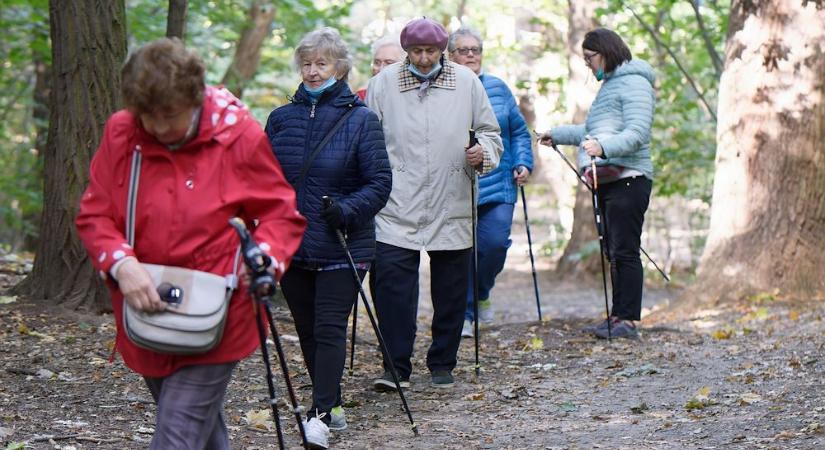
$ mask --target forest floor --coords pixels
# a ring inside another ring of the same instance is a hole
[[[647,286],[641,340],[600,341],[581,333],[578,329],[603,314],[603,296],[598,279],[583,284],[552,280],[546,266],[539,265],[544,322],[538,323],[523,230],[516,226],[508,264],[493,293],[497,324],[481,329],[481,376],[474,376],[473,339],[462,340],[454,389],[432,389],[423,359],[430,341],[428,330],[432,312],[424,269],[412,387],[405,393],[421,436],[414,437],[396,394],[373,392],[370,381],[380,373],[380,355],[363,306],[360,312],[354,374],[342,378],[348,430],[332,433],[331,448],[493,449],[664,448],[825,448],[825,397],[822,380],[825,373],[825,303],[822,299],[799,302],[768,294],[721,305],[680,309],[678,316],[669,308],[682,291],[656,283]],[[89,315],[65,311],[25,299],[3,296],[0,300],[0,449],[145,449],[152,436],[155,408],[141,379],[119,361],[108,363],[115,329],[110,315]],[[240,364],[229,387],[226,412],[234,449],[277,449],[276,435],[266,404],[267,391],[262,363],[257,353]],[[276,316],[300,404],[309,406],[311,393],[288,312],[278,308]],[[26,271],[25,264],[7,257],[0,271],[0,291],[12,285]],[[290,448],[300,447],[293,418],[281,408],[281,418]],[[287,398],[279,371],[274,379],[280,396]]]

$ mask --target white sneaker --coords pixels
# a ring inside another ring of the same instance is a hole
[[[328,449],[329,427],[324,422],[317,417],[311,417],[308,421],[304,421],[303,425],[308,445],[312,449]]]
[[[344,430],[348,427],[345,414],[343,407],[339,406],[331,408],[330,414],[331,420],[328,426],[330,430],[335,431],[339,431]]]
[[[473,337],[474,333],[473,322],[469,320],[465,320],[464,323],[462,330],[461,336],[464,337]]]

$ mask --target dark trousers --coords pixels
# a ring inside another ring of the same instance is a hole
[[[157,412],[155,432],[150,445],[150,450],[175,450],[180,449],[203,450],[230,450],[228,433],[223,416],[224,397],[233,370],[237,363],[233,362],[224,364],[187,366],[177,370],[169,376],[159,378],[143,377],[157,405]]]
[[[285,273],[280,282],[282,289],[295,323],[305,364],[313,383],[313,404],[309,412],[310,416],[323,412],[327,413],[325,421],[329,418],[329,413],[333,407],[341,405],[341,394],[340,385],[346,357],[346,334],[349,316],[357,296],[358,289],[351,268],[325,271],[306,270],[293,266]],[[359,271],[359,276],[363,279],[365,271]]]
[[[640,320],[644,280],[643,269],[640,258],[641,236],[645,213],[648,207],[653,182],[642,176],[635,176],[599,186],[598,192],[601,209],[605,217],[607,247],[610,264],[613,298],[612,315],[624,320]]]
[[[390,356],[401,378],[408,379],[412,371],[411,359],[415,340],[417,310],[418,312],[420,251],[407,249],[379,242],[376,250],[375,273],[375,304],[381,332],[386,342]],[[451,371],[456,365],[456,357],[461,338],[461,332],[466,304],[470,256],[471,248],[451,251],[429,251],[431,275],[431,292],[434,315],[431,327],[432,343],[427,354],[427,366],[430,371],[443,370]],[[389,367],[385,360],[385,368]]]

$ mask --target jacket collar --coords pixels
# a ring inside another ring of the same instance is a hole
[[[455,66],[453,62],[443,59],[442,64],[442,69],[439,75],[431,82],[430,86],[447,89],[456,89],[456,81]],[[422,83],[409,69],[407,65],[411,64],[408,56],[399,69],[398,74],[398,85],[400,92],[405,92],[411,90],[418,89]]]

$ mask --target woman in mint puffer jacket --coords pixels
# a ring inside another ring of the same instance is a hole
[[[603,83],[591,107],[584,124],[557,126],[541,135],[541,144],[578,145],[577,162],[579,169],[590,180],[590,158],[595,158],[599,173],[598,194],[606,225],[607,256],[610,261],[613,301],[613,305],[610,317],[613,337],[639,338],[634,321],[640,320],[643,285],[643,270],[640,258],[640,242],[642,227],[652,188],[653,171],[649,145],[655,105],[654,76],[651,66],[644,61],[633,59],[630,51],[619,35],[609,29],[599,28],[586,34],[582,45],[585,62],[598,80]],[[608,338],[608,322],[604,320],[586,330],[601,338]]]

